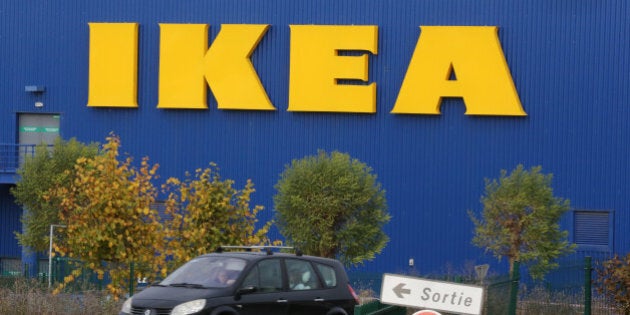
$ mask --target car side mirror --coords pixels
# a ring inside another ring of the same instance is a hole
[[[235,298],[237,300],[239,300],[242,295],[249,294],[253,293],[257,291],[257,288],[254,286],[247,286],[240,288],[236,291]]]

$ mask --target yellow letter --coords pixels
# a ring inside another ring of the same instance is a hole
[[[467,115],[484,115],[525,116],[499,41],[496,27],[470,26],[422,26],[420,36],[392,113],[411,114],[440,114],[440,105],[442,97],[462,97],[465,103]],[[453,70],[455,79],[451,78]]]
[[[288,111],[331,112],[347,112],[374,113],[376,109],[376,84],[372,83],[368,85],[339,85],[337,81],[345,79],[368,81],[368,54],[341,56],[337,53],[342,50],[351,51],[368,51],[376,55],[377,51],[378,31],[377,26],[323,26],[291,25],[290,72],[289,95]]]
[[[160,54],[158,100],[158,108],[201,109],[207,109],[207,90],[203,73],[203,59],[207,49],[208,39],[208,24],[160,24]]]
[[[137,73],[138,51],[138,23],[88,23],[90,30],[89,68],[88,101],[87,107],[137,107]]]
[[[219,109],[266,110],[275,110],[268,97],[252,63],[250,57],[268,28],[268,25],[236,25],[224,24],[205,57],[205,77],[217,101]]]
[[[251,62],[250,57],[269,25],[222,25],[221,30],[211,47],[207,50],[208,26],[203,24],[161,24],[161,34],[159,100],[158,108],[178,108],[201,109],[207,108],[207,101],[205,79],[212,90],[220,109],[275,110],[268,97]]]

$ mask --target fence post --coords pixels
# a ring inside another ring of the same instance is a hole
[[[591,285],[592,281],[592,257],[588,256],[585,259],[585,276],[584,289],[585,287],[584,296],[584,315],[591,315],[592,289]]]
[[[132,261],[130,264],[129,287],[129,297],[133,296],[134,292],[134,264]]]
[[[55,257],[51,262],[52,266],[51,273],[50,271],[49,278],[49,282],[56,281],[54,282],[58,282],[57,279],[59,265],[58,262],[58,257]]]
[[[508,313],[510,315],[515,315],[517,307],[517,300],[519,284],[520,276],[520,263],[516,260],[513,265],[513,268],[511,276],[510,301]]]
[[[356,305],[354,309],[354,315],[363,315],[363,311],[361,305]]]

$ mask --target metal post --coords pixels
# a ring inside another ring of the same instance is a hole
[[[130,297],[133,296],[134,292],[134,280],[135,282],[134,275],[134,264],[132,261],[130,264],[129,287],[129,295]]]
[[[51,226],[50,224],[49,241],[49,255],[48,264],[49,262],[48,271],[48,288],[50,289],[51,285],[52,265],[52,257],[53,241],[54,229],[55,227],[64,228],[67,226],[63,225],[58,225],[52,224]]]
[[[520,276],[520,263],[516,260],[513,265],[513,268],[511,276],[510,302],[509,306],[508,315],[516,315],[517,303],[517,298]]]
[[[591,286],[592,274],[592,257],[588,256],[585,259],[585,280],[584,285],[585,289],[584,294],[584,305],[585,303],[584,311],[584,315],[591,315],[592,290]]]

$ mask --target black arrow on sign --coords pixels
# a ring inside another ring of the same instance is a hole
[[[397,295],[398,298],[403,298],[403,295],[401,294],[411,294],[411,290],[409,289],[404,289],[405,284],[403,283],[399,283],[398,285],[393,288],[393,292]]]

